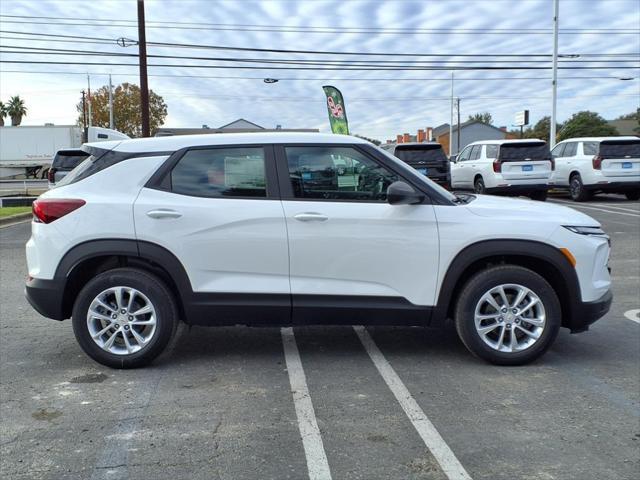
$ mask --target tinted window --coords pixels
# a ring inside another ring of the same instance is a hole
[[[596,155],[598,150],[598,143],[596,142],[584,142],[583,145],[583,151],[584,155]]]
[[[414,145],[416,146],[401,146],[397,147],[394,153],[400,159],[408,163],[429,162],[446,162],[447,159],[441,146],[439,145],[434,146],[430,145],[426,146]]]
[[[553,149],[551,153],[553,158],[561,157],[563,156],[566,144],[563,143],[558,145]]]
[[[475,160],[481,157],[482,145],[475,145],[471,150],[469,160]]]
[[[546,159],[550,159],[551,155],[547,143],[540,143],[524,142],[522,143],[501,144],[499,151],[499,157],[501,161],[541,160]]]
[[[290,178],[295,198],[303,198],[337,200],[359,200],[386,201],[386,190],[391,183],[398,180],[398,176],[373,160],[351,147],[334,147],[328,146],[310,147],[286,147],[286,153]]]
[[[79,165],[82,161],[89,157],[89,154],[80,150],[77,151],[69,150],[67,151],[61,151],[57,152],[52,162],[52,168],[61,169],[65,169],[70,170],[74,168]]]
[[[576,155],[577,149],[577,142],[571,142],[567,143],[562,156],[565,157],[572,157]]]
[[[601,142],[599,150],[599,155],[604,158],[640,158],[640,139],[638,140],[632,140],[628,141],[618,140],[609,140]]]
[[[264,152],[262,148],[240,147],[229,148],[194,150],[187,151],[174,167],[171,173],[172,192],[188,195],[208,197],[266,197],[266,186]]]
[[[491,159],[495,159],[497,156],[498,150],[498,146],[496,145],[486,145],[486,158]]]

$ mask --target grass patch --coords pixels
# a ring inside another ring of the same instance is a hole
[[[23,213],[26,213],[31,212],[32,208],[29,206],[21,206],[19,207],[0,207],[0,218],[2,218]]]

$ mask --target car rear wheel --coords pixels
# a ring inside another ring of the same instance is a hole
[[[571,176],[569,188],[571,197],[574,201],[580,202],[589,200],[592,196],[591,192],[586,189],[583,184],[580,174],[577,173]]]
[[[474,275],[463,288],[458,299],[455,310],[455,323],[458,334],[465,346],[477,356],[491,363],[502,365],[520,365],[533,361],[544,353],[556,338],[561,322],[561,308],[556,293],[548,282],[538,274],[526,268],[510,265],[489,268]]]
[[[178,322],[178,314],[173,296],[161,280],[145,271],[127,268],[120,268],[101,273],[87,283],[78,296],[73,307],[72,320],[75,335],[81,347],[88,355],[101,364],[114,368],[134,368],[146,365],[157,357],[164,350],[174,333]]]
[[[545,190],[539,190],[541,191],[536,191],[531,193],[529,196],[532,200],[541,201],[546,201],[547,197],[547,191]]]
[[[631,192],[626,192],[625,195],[628,200],[632,200],[635,201],[640,199],[640,191],[629,191]]]
[[[475,179],[474,184],[474,190],[476,194],[484,194],[486,193],[486,189],[483,178],[479,176]]]

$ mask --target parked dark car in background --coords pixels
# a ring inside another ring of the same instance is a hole
[[[389,144],[382,145],[381,147],[445,188],[450,189],[450,164],[440,144],[435,142],[423,143],[411,142],[413,143]]]
[[[54,157],[50,168],[48,172],[49,189],[52,187],[90,155],[78,148],[79,149],[71,149],[59,150]]]

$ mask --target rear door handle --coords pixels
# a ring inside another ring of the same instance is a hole
[[[168,209],[154,209],[156,210],[151,210],[146,213],[148,217],[156,219],[169,218],[178,218],[183,215],[179,212],[174,210]]]
[[[313,212],[306,212],[302,213],[296,214],[293,218],[299,221],[306,222],[316,221],[317,222],[323,222],[328,220],[328,216],[319,213]]]

